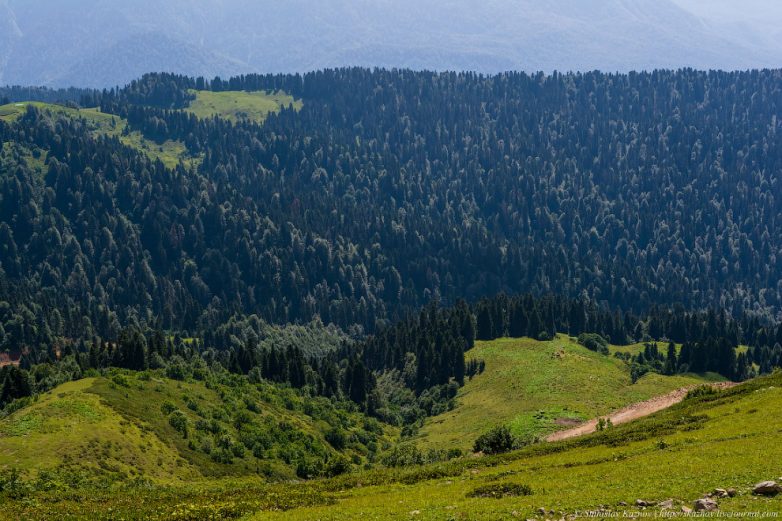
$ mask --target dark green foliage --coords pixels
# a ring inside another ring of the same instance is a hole
[[[665,359],[665,363],[663,369],[663,373],[667,375],[672,375],[676,373],[679,363],[676,348],[674,343],[670,342],[668,346],[667,353]]]
[[[15,102],[35,101],[64,104],[70,102],[82,102],[86,99],[88,103],[82,105],[84,106],[95,106],[95,97],[99,92],[89,89],[76,88],[54,89],[46,87],[28,86],[5,86],[0,88],[0,105]]]
[[[146,346],[146,340],[142,334],[136,328],[123,330],[119,338],[118,347],[114,353],[114,360],[112,365],[119,367],[140,371],[148,368]]]
[[[30,113],[16,123],[1,125],[2,140],[48,153],[45,176],[34,175],[26,162],[11,154],[4,158],[0,242],[4,249],[2,295],[23,322],[30,313],[51,322],[54,308],[61,314],[64,332],[116,338],[119,328],[153,315],[166,330],[211,329],[236,312],[257,314],[276,323],[316,317],[348,327],[359,323],[368,330],[438,297],[448,303],[505,291],[562,292],[638,311],[679,302],[694,308],[723,303],[736,312],[759,301],[768,310],[779,308],[779,268],[761,248],[776,249],[779,203],[772,193],[780,156],[776,130],[769,122],[779,109],[778,71],[710,73],[687,70],[621,75],[593,73],[544,76],[518,73],[493,76],[342,69],[301,76],[252,76],[208,82],[168,75],[148,75],[126,89],[93,96],[106,110],[125,117],[151,139],[183,139],[190,153],[204,155],[201,167],[169,170],[112,140],[93,137],[85,125]],[[305,102],[300,112],[285,109],[262,125],[200,119],[172,108],[188,104],[187,88],[286,90]],[[476,324],[479,336],[517,333],[522,314],[511,321]],[[590,325],[587,304],[569,313],[573,330],[592,330],[615,342],[615,336]],[[24,337],[42,335],[42,330],[6,328],[14,348],[39,344]],[[553,334],[550,314],[531,315],[527,332]],[[750,174],[759,193],[750,197],[743,187]],[[45,288],[53,288],[56,300],[44,298]],[[65,262],[52,253],[66,249]]]
[[[12,365],[0,368],[0,409],[17,399],[26,397],[32,395],[32,386],[28,372]]]
[[[326,440],[334,449],[339,450],[344,450],[347,440],[345,433],[342,429],[337,428],[333,428],[324,435]]]
[[[742,356],[742,367],[738,368],[735,348],[729,339],[723,338],[710,337],[698,342],[684,343],[678,358],[679,369],[698,373],[710,371],[719,373],[729,378],[733,378],[739,373],[747,374],[747,358]]]
[[[5,496],[14,499],[19,499],[27,495],[30,491],[30,484],[25,482],[19,469],[13,467],[11,468],[0,471],[0,497]]]
[[[578,337],[578,343],[592,351],[607,355],[609,354],[608,343],[602,336],[594,333],[581,333]]]
[[[507,426],[497,426],[479,437],[475,442],[473,448],[473,452],[482,452],[486,454],[498,454],[511,451],[520,447],[520,442],[511,432]]]
[[[465,369],[466,375],[470,378],[475,376],[484,372],[486,365],[484,360],[480,359],[471,359],[467,361]]]
[[[405,467],[413,465],[421,465],[451,460],[462,456],[462,451],[459,449],[453,449],[446,451],[431,448],[425,451],[421,450],[413,443],[402,443],[394,446],[392,450],[383,456],[382,463],[389,467]]]
[[[474,337],[489,339],[505,335],[553,338],[556,332],[595,332],[615,344],[650,337],[695,343],[711,336],[756,346],[739,368],[726,348],[714,352],[720,373],[750,374],[753,361],[765,372],[778,363],[782,330],[766,319],[780,304],[780,265],[766,261],[780,234],[779,201],[772,192],[781,157],[775,126],[768,123],[782,102],[775,87],[780,72],[704,73],[689,70],[622,75],[582,74],[474,76],[470,74],[344,69],[306,75],[255,75],[208,81],[164,74],[146,76],[124,89],[84,94],[84,103],[98,103],[152,140],[182,139],[191,155],[203,157],[200,166],[169,169],[113,139],[94,136],[88,123],[30,109],[16,123],[0,123],[0,138],[7,144],[0,159],[0,349],[24,355],[27,367],[55,359],[50,346],[96,337],[113,341],[109,348],[90,347],[90,366],[142,367],[141,350],[146,349],[145,364],[160,367],[174,354],[128,339],[114,351],[121,332],[153,327],[196,335],[209,347],[233,352],[217,360],[235,372],[246,372],[257,363],[263,376],[299,387],[318,386],[326,396],[342,393],[332,362],[316,368],[308,358],[323,355],[297,346],[264,375],[266,344],[253,326],[235,335],[246,315],[277,323],[321,319],[357,333],[375,330],[434,299],[450,303],[505,291],[559,292],[577,299],[500,297],[479,303],[470,315],[464,302],[457,305],[459,321],[431,339],[416,337],[413,345],[362,355],[368,370],[403,367],[406,352],[417,353],[416,392],[465,377],[458,353],[470,349]],[[176,109],[188,105],[192,89],[285,90],[305,102],[300,112],[285,109],[262,124],[201,119]],[[349,396],[368,409],[373,407],[371,382],[358,371],[350,373]],[[680,302],[694,308],[723,303],[738,321],[721,311],[705,317],[668,306]],[[646,313],[642,321],[598,304]],[[748,175],[759,192],[750,198],[745,188]],[[41,174],[30,159],[46,154]],[[709,365],[698,354],[684,364]],[[255,352],[246,332],[252,329],[260,352]],[[170,375],[188,378],[175,363]],[[736,106],[728,113],[714,107]]]
[[[685,398],[688,400],[703,397],[712,397],[718,394],[720,392],[712,386],[706,385],[701,385],[689,391],[688,392]]]
[[[169,414],[169,424],[184,437],[187,438],[188,436],[188,426],[189,424],[187,416],[183,412],[179,410],[175,410]]]
[[[347,473],[351,470],[352,466],[348,458],[340,454],[336,454],[332,459],[327,462],[324,471],[324,475],[328,477],[332,477]]]

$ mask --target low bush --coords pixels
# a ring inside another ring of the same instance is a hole
[[[499,426],[480,436],[475,442],[473,448],[474,452],[482,452],[485,454],[497,454],[510,451],[520,447],[519,441],[511,432],[507,426]]]
[[[578,343],[583,346],[592,351],[607,355],[609,354],[608,343],[603,337],[598,334],[592,333],[583,333],[578,336]]]
[[[472,498],[493,498],[500,499],[506,497],[511,497],[528,496],[533,494],[532,490],[528,485],[511,483],[496,483],[478,487],[467,493],[465,497]]]

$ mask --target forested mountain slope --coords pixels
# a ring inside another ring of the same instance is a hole
[[[61,385],[26,407],[0,418],[0,471],[5,472],[12,468],[23,470],[28,475],[46,475],[53,480],[77,486],[104,486],[138,479],[164,484],[189,482],[198,478],[253,475],[272,480],[286,480],[342,473],[353,463],[363,463],[374,458],[392,442],[396,431],[353,410],[351,405],[312,397],[266,383],[250,382],[234,375],[209,372],[204,365],[199,376],[188,381],[173,380],[159,373],[118,371]]]

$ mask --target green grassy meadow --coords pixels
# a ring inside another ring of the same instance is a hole
[[[648,399],[685,386],[723,379],[715,374],[664,376],[651,372],[633,384],[624,362],[612,356],[607,356],[588,350],[567,336],[559,335],[555,340],[543,342],[530,339],[500,339],[488,342],[477,342],[475,347],[466,354],[467,358],[483,359],[486,363],[485,372],[468,380],[457,396],[457,406],[451,411],[428,419],[416,441],[424,447],[469,449],[476,438],[495,425],[508,424],[516,435],[526,439],[540,437],[567,426],[568,420],[579,421],[601,416],[630,404]]]
[[[675,512],[716,488],[737,488],[737,497],[719,499],[719,512],[756,512],[770,514],[782,512],[782,497],[768,498],[751,495],[751,486],[759,481],[778,478],[782,472],[782,446],[778,443],[782,425],[782,374],[778,373],[726,390],[688,399],[668,409],[642,419],[579,438],[553,443],[539,443],[506,455],[460,459],[421,467],[360,471],[325,480],[277,483],[254,477],[198,478],[177,483],[126,484],[118,488],[101,488],[64,492],[53,490],[5,500],[0,519],[64,519],[141,519],[332,520],[375,519],[458,520],[537,519],[554,518],[603,507],[623,515],[635,511],[634,502],[638,499],[655,502],[673,499]],[[532,490],[530,495],[512,495],[524,485]],[[495,490],[510,490],[510,496],[491,497]],[[540,507],[556,514],[535,515]],[[646,515],[660,511],[651,506]]]
[[[0,467],[13,467],[29,469],[36,472],[62,467],[78,467],[80,472],[101,476],[111,473],[128,478],[141,475],[153,480],[165,480],[190,479],[200,474],[196,469],[179,457],[178,453],[143,425],[129,421],[91,391],[97,380],[90,378],[64,384],[51,393],[44,395],[35,403],[0,422]]]
[[[246,120],[262,123],[270,113],[278,112],[282,108],[291,105],[298,111],[302,106],[302,102],[296,100],[291,96],[282,92],[274,93],[261,92],[227,91],[219,92],[191,90],[196,97],[186,110],[201,118],[208,118],[216,116],[233,121]]]
[[[538,508],[571,514],[581,511],[598,509],[602,504],[612,510],[634,510],[620,505],[621,501],[632,506],[637,498],[657,502],[673,498],[676,510],[718,487],[738,489],[738,496],[719,500],[720,512],[745,511],[773,513],[782,511],[782,498],[764,498],[751,495],[750,490],[753,483],[782,476],[782,447],[778,443],[782,422],[782,377],[776,375],[701,399],[691,399],[652,416],[579,439],[552,444],[537,445],[505,457],[474,460],[459,468],[442,465],[419,471],[419,475],[430,478],[411,484],[400,482],[356,487],[337,493],[338,504],[293,510],[284,514],[260,513],[250,519],[322,520],[353,519],[468,519],[482,520],[535,518]],[[471,493],[486,486],[522,484],[532,488],[532,496],[472,498]]]
[[[54,473],[63,482],[82,481],[86,484],[116,485],[137,479],[156,485],[182,484],[195,479],[252,476],[260,476],[273,481],[297,479],[296,462],[306,459],[331,458],[338,453],[324,437],[336,427],[344,432],[346,441],[339,451],[359,465],[369,457],[368,444],[380,448],[390,445],[397,433],[375,422],[370,426],[362,415],[334,407],[328,400],[306,398],[292,390],[267,384],[227,383],[170,380],[158,374],[113,371],[110,375],[90,378],[64,384],[41,396],[31,404],[0,420],[0,472],[14,468],[25,469],[28,478],[35,479],[43,474]],[[186,430],[177,427],[171,420],[176,415],[185,418]],[[248,440],[260,440],[258,447]]]

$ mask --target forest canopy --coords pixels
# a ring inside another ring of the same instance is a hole
[[[782,303],[782,217],[777,183],[782,159],[778,113],[782,102],[782,71],[706,72],[687,70],[621,74],[505,74],[493,76],[396,70],[338,69],[299,75],[250,75],[220,81],[155,73],[111,92],[83,91],[80,102],[128,120],[129,128],[156,142],[179,140],[198,161],[169,168],[114,138],[94,134],[88,121],[30,107],[21,118],[0,121],[0,350],[34,350],[53,339],[116,338],[126,326],[181,332],[210,331],[237,315],[255,315],[270,323],[323,321],[357,333],[375,331],[434,300],[447,304],[501,293],[559,294],[638,314],[679,304],[691,310],[718,308],[739,319],[749,314],[764,323],[776,317]],[[198,89],[286,92],[304,103],[301,109],[285,108],[262,124],[198,118],[184,110]],[[61,92],[72,103],[74,91]]]

